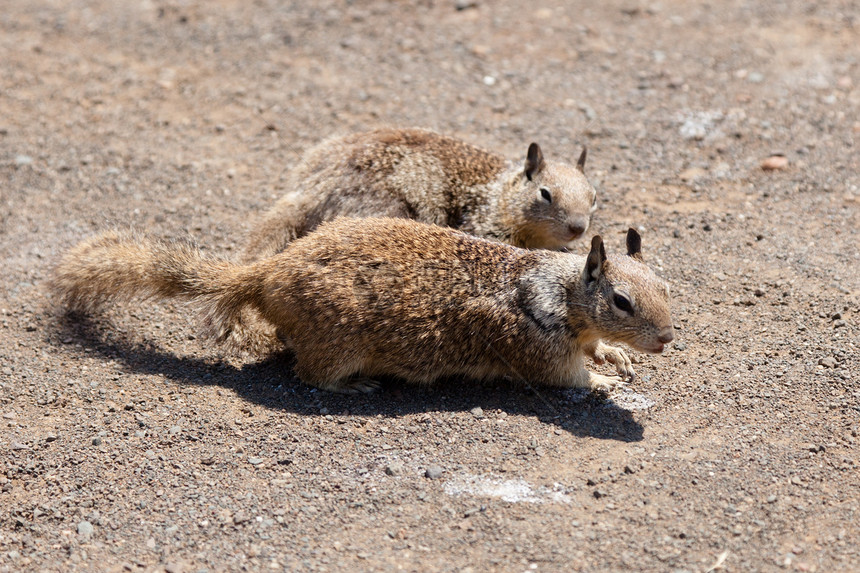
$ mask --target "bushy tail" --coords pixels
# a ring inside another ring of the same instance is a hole
[[[186,298],[200,302],[206,316],[206,322],[211,334],[220,342],[236,336],[236,329],[242,331],[242,316],[246,307],[257,308],[260,303],[262,280],[252,267],[239,265],[204,255],[194,246],[189,243],[158,241],[129,233],[107,232],[80,243],[66,254],[56,269],[51,285],[64,304],[70,311],[91,312],[109,301],[153,298]]]

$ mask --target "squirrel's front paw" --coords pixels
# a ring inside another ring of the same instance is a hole
[[[632,366],[632,362],[626,353],[620,348],[600,343],[595,349],[592,357],[596,364],[601,364],[608,362],[614,365],[619,376],[625,381],[632,381],[635,377],[635,372]]]
[[[589,373],[589,379],[590,389],[593,391],[609,394],[621,384],[623,383],[621,378],[613,376],[604,376],[599,374]]]

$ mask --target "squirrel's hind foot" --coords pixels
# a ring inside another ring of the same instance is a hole
[[[336,393],[353,395],[362,394],[368,394],[377,391],[381,386],[381,382],[367,377],[357,376],[340,380],[324,385],[319,385],[319,387],[325,390]]]

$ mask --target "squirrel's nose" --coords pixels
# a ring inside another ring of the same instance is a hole
[[[671,342],[674,338],[674,331],[672,325],[661,330],[657,337],[659,341],[664,344]]]
[[[583,234],[586,230],[588,225],[587,222],[578,221],[569,223],[568,229],[573,239],[577,238]]]

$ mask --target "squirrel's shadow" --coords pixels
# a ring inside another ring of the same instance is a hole
[[[130,341],[112,328],[110,336],[103,336],[95,326],[98,321],[80,314],[60,314],[54,324],[54,332],[63,343],[55,340],[54,345],[73,342],[105,357],[120,361],[127,369],[140,373],[161,375],[182,385],[216,385],[233,391],[244,399],[274,410],[280,409],[303,415],[320,415],[321,409],[335,415],[347,410],[351,415],[397,417],[411,413],[441,411],[469,411],[477,407],[487,410],[501,410],[510,415],[530,415],[578,436],[634,442],[643,440],[643,427],[628,410],[618,406],[613,401],[585,391],[544,387],[525,387],[514,382],[500,381],[489,383],[464,382],[454,379],[441,381],[425,387],[387,380],[379,390],[369,394],[347,395],[328,392],[308,386],[295,377],[292,370],[294,359],[290,353],[274,355],[238,367],[217,360],[178,356],[153,346]]]

